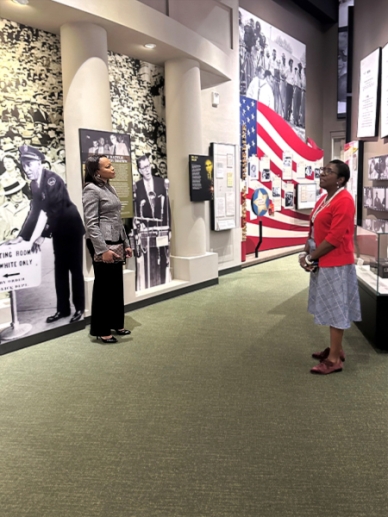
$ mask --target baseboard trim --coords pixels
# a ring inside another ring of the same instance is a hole
[[[260,258],[260,252],[258,258],[251,261],[242,263],[242,269],[246,268],[265,263],[271,261],[275,260],[300,253],[300,250],[295,251],[295,250],[291,251],[287,251],[280,253],[277,255],[270,257],[265,257],[261,259]]]
[[[82,330],[86,327],[85,319],[78,322],[63,325],[59,327],[22,338],[4,342],[0,344],[0,356],[26,348],[35,345]]]
[[[191,285],[178,289],[173,290],[165,293],[129,304],[125,305],[125,312],[129,312],[135,310],[164,301],[186,294],[209,287],[216,285],[218,285],[219,281],[218,276],[217,278]]]
[[[90,324],[91,317],[89,316],[78,322],[70,324],[66,324],[62,326],[22,338],[11,341],[4,342],[0,344],[0,356],[32,346],[85,329],[86,326]],[[124,309],[128,312],[161,302],[185,294],[216,285],[219,283],[219,279],[215,278],[210,280],[178,289],[126,305]]]
[[[239,266],[235,266],[221,270],[219,270],[219,276],[222,276],[230,274],[241,271],[242,267],[241,265],[237,265]]]

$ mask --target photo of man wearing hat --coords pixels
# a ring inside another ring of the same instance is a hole
[[[37,149],[23,144],[19,149],[21,163],[26,175],[31,182],[30,186],[32,195],[30,211],[17,238],[7,244],[16,244],[25,241],[30,241],[42,210],[47,216],[47,220],[41,235],[33,243],[31,248],[34,253],[40,251],[45,238],[52,238],[55,261],[55,284],[57,299],[57,312],[46,320],[47,324],[71,315],[70,299],[69,273],[71,273],[72,295],[75,312],[69,322],[75,322],[81,319],[84,311],[84,283],[82,267],[83,243],[84,228],[82,220],[76,206],[71,201],[64,181],[55,173],[44,168],[42,164],[45,160],[45,156]]]
[[[4,194],[8,201],[3,205],[4,211],[4,215],[9,224],[9,233],[3,238],[7,240],[17,237],[27,217],[30,207],[30,201],[23,192],[26,182],[24,179],[19,179],[14,181],[3,182],[2,187],[3,185]]]

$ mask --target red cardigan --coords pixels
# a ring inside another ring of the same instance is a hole
[[[318,213],[314,221],[314,239],[318,247],[324,239],[336,248],[319,259],[319,267],[330,267],[347,265],[354,263],[354,245],[353,241],[354,235],[354,228],[355,208],[354,201],[350,193],[345,189],[339,193],[335,197],[329,204]],[[310,216],[310,236],[311,234],[312,224],[311,219],[313,214],[324,201],[325,196],[322,196],[317,202]]]

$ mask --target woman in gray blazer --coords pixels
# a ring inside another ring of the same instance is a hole
[[[115,172],[110,160],[104,155],[96,155],[88,158],[85,165],[85,185],[83,191],[83,203],[86,232],[86,241],[88,249],[92,257],[95,277],[93,290],[91,324],[90,334],[100,339],[105,343],[116,343],[117,339],[110,334],[113,328],[118,335],[127,335],[131,332],[124,328],[123,264],[126,257],[131,257],[132,253],[121,217],[121,203],[114,188],[109,184],[109,180],[115,178]],[[118,244],[123,244],[124,252],[122,258],[109,248]]]

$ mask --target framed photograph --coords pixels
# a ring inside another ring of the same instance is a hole
[[[348,61],[348,27],[344,27],[339,29],[338,36],[338,69],[337,92],[337,118],[345,118],[346,114],[347,81]]]
[[[378,158],[372,158],[368,160],[368,179],[371,180],[375,180],[379,179],[379,162]]]
[[[372,187],[364,187],[363,204],[364,207],[367,208],[372,208],[373,199],[372,194],[373,196]]]
[[[377,136],[377,119],[378,97],[379,88],[380,58],[381,50],[380,47],[360,61],[360,77],[359,92],[358,115],[358,125],[357,138],[372,137]]]
[[[383,211],[385,210],[385,205],[386,201],[385,199],[386,193],[386,189],[381,187],[374,187],[373,190],[373,196],[372,207],[374,210]]]
[[[310,209],[314,208],[316,201],[317,190],[315,182],[311,182],[309,183],[299,183],[297,186],[297,209],[299,210],[306,209]]]
[[[383,47],[382,51],[381,70],[381,126],[380,137],[383,138],[388,136],[388,44]]]

